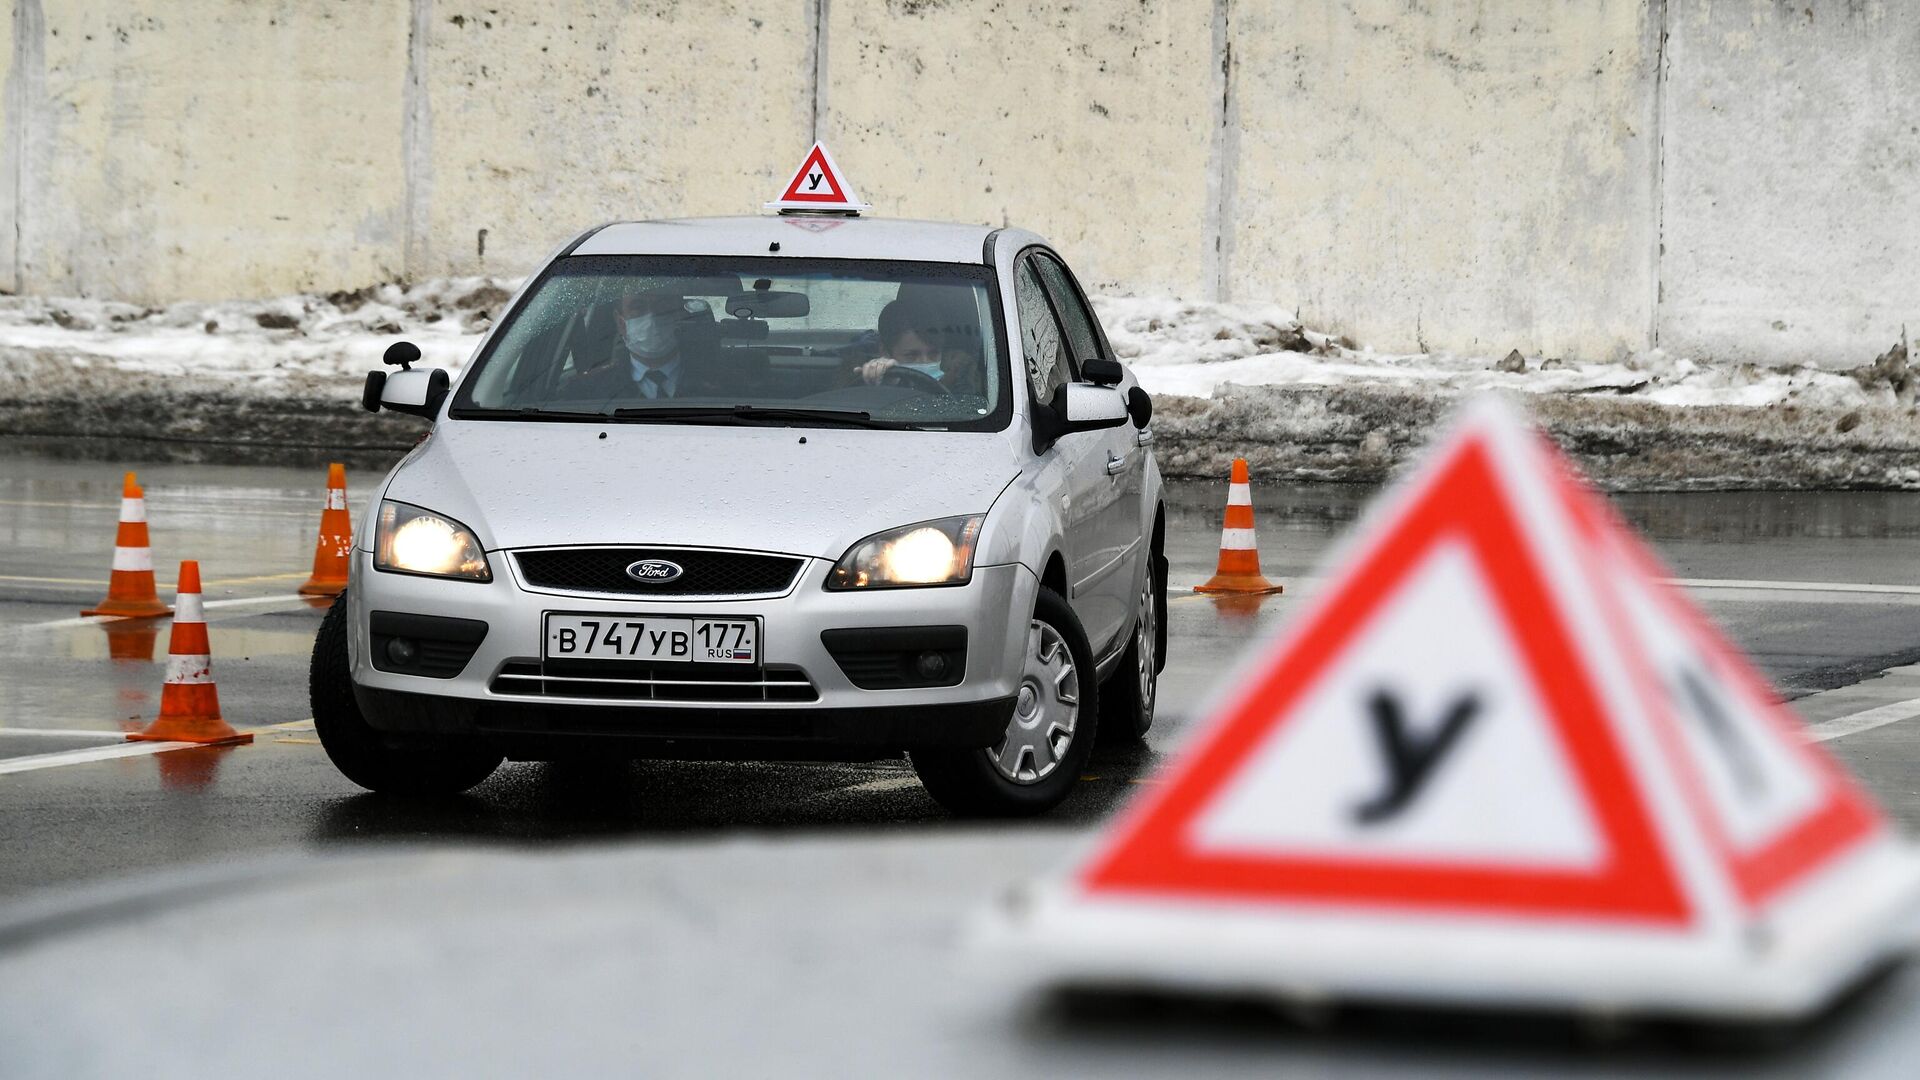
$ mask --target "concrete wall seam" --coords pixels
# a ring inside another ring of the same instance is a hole
[[[44,44],[46,25],[41,0],[14,0],[7,22],[10,39],[4,52],[9,58],[4,97],[4,157],[0,162],[0,181],[7,186],[0,194],[0,205],[5,207],[8,218],[0,232],[0,264],[9,267],[12,293],[24,292],[26,284],[21,233],[26,214],[24,205],[28,170],[35,151],[34,124],[45,103],[45,67]]]
[[[827,112],[829,27],[830,23],[829,0],[807,0],[807,9],[809,32],[806,65],[811,84],[811,110],[810,141],[819,143],[824,137],[824,125]]]
[[[1651,0],[1649,24],[1656,37],[1653,43],[1654,69],[1653,100],[1651,114],[1654,147],[1651,157],[1652,179],[1653,249],[1650,259],[1650,279],[1649,318],[1645,341],[1647,348],[1659,348],[1664,291],[1662,281],[1665,259],[1665,218],[1666,196],[1665,171],[1667,124],[1667,107],[1669,12],[1667,0]]]
[[[1233,199],[1237,157],[1238,104],[1234,92],[1232,37],[1232,0],[1212,0],[1212,98],[1215,104],[1208,162],[1206,222],[1203,235],[1207,242],[1203,257],[1208,296],[1218,302],[1230,299],[1230,282],[1234,228]]]
[[[433,174],[431,98],[427,79],[432,28],[433,0],[410,0],[409,38],[403,96],[402,150],[405,190],[405,234],[403,262],[405,276],[411,281],[427,273],[431,249],[431,207]]]

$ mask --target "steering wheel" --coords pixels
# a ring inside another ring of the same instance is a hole
[[[880,378],[880,385],[890,385],[906,389],[935,394],[946,395],[950,393],[947,387],[938,379],[922,371],[896,364],[885,371]]]

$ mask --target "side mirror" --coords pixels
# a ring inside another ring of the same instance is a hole
[[[369,373],[361,404],[370,411],[386,410],[406,413],[431,419],[435,416],[450,387],[450,377],[444,369],[403,370],[391,373],[376,371]]]
[[[1110,386],[1119,384],[1124,379],[1124,370],[1119,362],[1110,359],[1095,358],[1082,361],[1081,369],[1084,380],[1097,385]]]
[[[1136,385],[1127,392],[1127,403],[1128,411],[1136,427],[1144,430],[1150,423],[1153,412],[1152,399],[1143,389]]]
[[[1058,389],[1051,403],[1035,409],[1031,418],[1035,453],[1042,452],[1061,437],[1075,432],[1101,430],[1119,426],[1128,421],[1127,401],[1115,388],[1084,383],[1067,383]]]
[[[1062,387],[1056,402],[1064,419],[1065,433],[1099,430],[1120,426],[1128,421],[1127,400],[1113,387],[1071,382]]]

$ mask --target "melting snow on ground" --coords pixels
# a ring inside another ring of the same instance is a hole
[[[1675,406],[1712,405],[1763,406],[1791,403],[1803,406],[1844,408],[1896,404],[1904,371],[1882,372],[1868,367],[1846,372],[1803,367],[1766,368],[1745,364],[1710,364],[1653,351],[1615,362],[1517,356],[1462,356],[1441,352],[1418,354],[1378,353],[1303,327],[1289,312],[1272,305],[1196,303],[1156,298],[1101,297],[1093,302],[1116,350],[1150,392],[1211,397],[1222,384],[1297,386],[1380,386],[1412,391],[1461,392],[1490,389],[1539,394],[1610,394]]]
[[[1273,305],[1190,302],[1159,298],[1101,297],[1094,303],[1116,349],[1151,393],[1210,397],[1221,385],[1365,387],[1448,393],[1495,389],[1529,393],[1618,395],[1668,405],[1797,405],[1838,408],[1897,404],[1909,393],[1904,360],[1849,371],[1706,363],[1654,351],[1615,362],[1552,358],[1380,353],[1303,327],[1289,312]],[[264,384],[293,375],[324,382],[339,377],[343,393],[352,391],[390,343],[403,337],[419,345],[428,364],[458,370],[478,344],[518,282],[485,278],[459,278],[258,301],[186,302],[155,308],[98,300],[0,296],[0,365],[13,355],[65,361],[76,369]]]

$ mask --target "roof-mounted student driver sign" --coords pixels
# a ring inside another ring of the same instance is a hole
[[[802,211],[832,212],[854,214],[871,208],[861,201],[823,143],[815,142],[779,198],[766,204],[766,208],[783,212]]]
[[[1799,734],[1750,669],[1676,590],[1604,502],[1581,486],[1555,449],[1503,405],[1476,406],[1430,460],[1370,514],[1312,605],[1274,642],[1256,647],[1191,743],[1073,874],[992,923],[986,937],[1059,977],[1263,989],[1282,994],[1533,1006],[1555,1005],[1751,1017],[1802,1015],[1820,1006],[1889,951],[1920,898],[1920,863],[1841,768]]]

